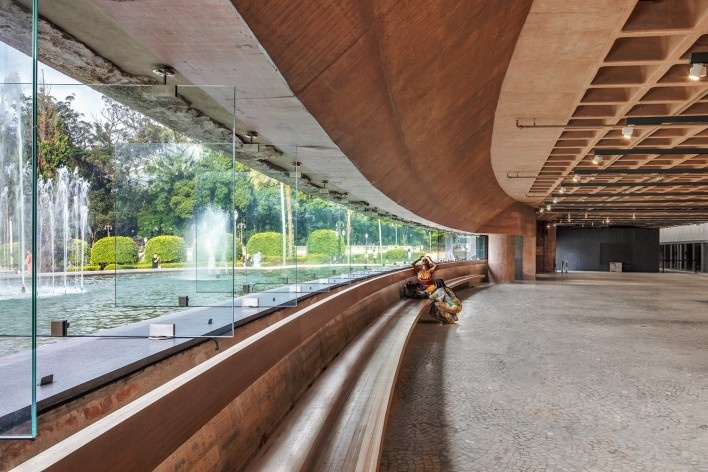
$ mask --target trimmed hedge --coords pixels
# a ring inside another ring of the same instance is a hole
[[[184,239],[178,236],[166,235],[161,235],[149,239],[145,246],[144,254],[145,262],[150,261],[154,253],[158,254],[161,264],[173,262],[183,262],[187,260],[187,245]]]
[[[138,260],[138,250],[136,245],[132,238],[123,236],[109,237],[103,238],[95,242],[91,251],[91,258],[90,263],[93,265],[99,265],[102,271],[109,264],[128,265],[135,264]]]
[[[336,255],[338,250],[343,251],[345,248],[345,244],[344,239],[340,237],[339,246],[338,245],[336,233],[334,230],[322,229],[311,232],[307,241],[307,248],[308,254],[323,254],[331,256]]]
[[[391,249],[384,253],[384,260],[388,262],[405,262],[407,259],[407,249],[401,248],[394,248],[396,249]]]
[[[265,232],[263,233],[256,233],[250,237],[246,245],[248,254],[253,255],[260,251],[263,256],[282,256],[282,234],[275,232]]]
[[[325,254],[314,254],[316,253],[310,254],[309,251],[304,261],[309,264],[327,264],[331,262],[332,256]]]

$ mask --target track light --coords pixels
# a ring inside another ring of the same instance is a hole
[[[706,65],[697,63],[691,66],[689,73],[689,79],[696,81],[700,80],[702,78],[706,77]]]
[[[580,174],[575,173],[572,178],[573,182],[579,182],[581,178]]]
[[[558,198],[556,197],[553,198],[553,203],[556,204],[558,203]]]
[[[552,210],[550,209],[552,208],[550,203],[548,204],[546,204],[546,210],[548,211]]]
[[[559,193],[564,194],[566,190],[567,189],[563,186],[562,185],[559,189]]]
[[[600,155],[596,154],[595,154],[592,161],[594,165],[600,165],[602,161],[602,157]]]
[[[706,68],[705,64],[708,63],[708,52],[702,51],[700,52],[693,52],[689,54],[689,63],[691,66],[689,74],[689,78],[692,80],[699,80],[702,78],[706,77]]]
[[[632,126],[624,126],[622,129],[622,134],[625,139],[631,139],[632,135],[633,135],[634,127]]]

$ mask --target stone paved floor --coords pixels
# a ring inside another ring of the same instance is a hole
[[[413,332],[402,366],[389,419],[380,470],[391,471],[708,471],[708,277],[690,274],[569,273],[564,281],[554,275],[537,281],[460,290],[464,306],[458,325],[439,325],[423,317]]]

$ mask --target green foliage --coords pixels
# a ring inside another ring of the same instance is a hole
[[[243,252],[242,247],[237,243],[239,242],[234,240],[234,235],[231,233],[226,233],[226,242],[227,246],[226,255],[226,260],[229,261],[237,260],[241,260],[243,256]],[[236,257],[234,260],[234,249],[236,252]]]
[[[90,244],[86,241],[79,239],[72,239],[69,247],[68,256],[68,263],[72,266],[81,266],[82,262],[82,257],[81,250],[83,246],[83,263],[87,265],[90,260],[91,256],[91,248]]]
[[[153,254],[157,254],[160,258],[161,263],[180,262],[186,261],[187,249],[187,245],[184,239],[178,236],[163,235],[150,238],[146,244],[144,253],[146,261],[150,260]]]
[[[263,256],[282,256],[282,233],[272,232],[256,233],[250,237],[246,246],[248,254],[253,255],[260,251]]]
[[[309,251],[305,259],[305,263],[310,264],[326,264],[331,262],[332,256],[327,254],[309,253]]]
[[[20,242],[15,242],[10,245],[9,243],[5,244],[0,244],[0,266],[9,267],[12,258],[15,265],[19,265],[19,263],[24,261],[24,256],[21,255],[20,250]]]
[[[137,262],[138,258],[138,253],[137,246],[131,238],[122,236],[114,237],[109,237],[103,238],[95,242],[91,251],[91,264],[100,266],[102,270],[109,264],[133,264]]]
[[[83,269],[80,267],[74,267],[68,268],[67,272],[76,272],[81,271],[83,270],[84,272],[91,271],[98,271],[102,268],[98,265],[87,265],[83,266]]]
[[[387,251],[384,255],[385,261],[390,262],[402,262],[407,260],[407,249],[403,248],[394,248],[396,249],[391,249]]]
[[[324,229],[320,229],[312,232],[309,236],[307,242],[307,246],[308,254],[323,254],[331,256],[337,254],[342,251],[345,246],[344,238],[340,238],[339,245],[338,244],[336,233],[334,230]]]
[[[108,271],[112,270],[133,269],[137,268],[135,265],[131,264],[109,264],[105,266],[104,270],[108,270]]]

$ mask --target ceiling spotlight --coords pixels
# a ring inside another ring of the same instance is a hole
[[[632,137],[634,129],[634,126],[624,126],[622,129],[622,134],[625,139],[629,139]]]
[[[558,203],[558,198],[556,197],[553,198],[553,203],[556,204]]]
[[[634,221],[636,218],[636,213],[633,213],[632,218]]]
[[[544,213],[545,209],[543,207],[539,209],[539,213],[542,213],[540,214]]]
[[[602,161],[602,156],[595,154],[592,161],[594,165],[600,165]]]
[[[549,203],[547,204],[546,205],[546,210],[549,211],[551,210],[551,204]]]
[[[253,144],[253,139],[258,138],[259,136],[259,134],[255,131],[248,131],[245,133],[245,137],[249,138],[250,142],[250,144]]]
[[[175,71],[171,66],[167,65],[161,65],[153,68],[152,72],[156,75],[163,77],[174,77],[175,75]]]
[[[706,77],[706,67],[704,64],[696,63],[691,66],[689,73],[689,79],[696,81],[700,80],[702,78]]]
[[[578,174],[574,174],[572,178],[573,182],[579,182],[581,180],[581,176]]]
[[[565,193],[566,189],[564,186],[561,186],[559,189],[559,193],[561,193],[561,194]]]

